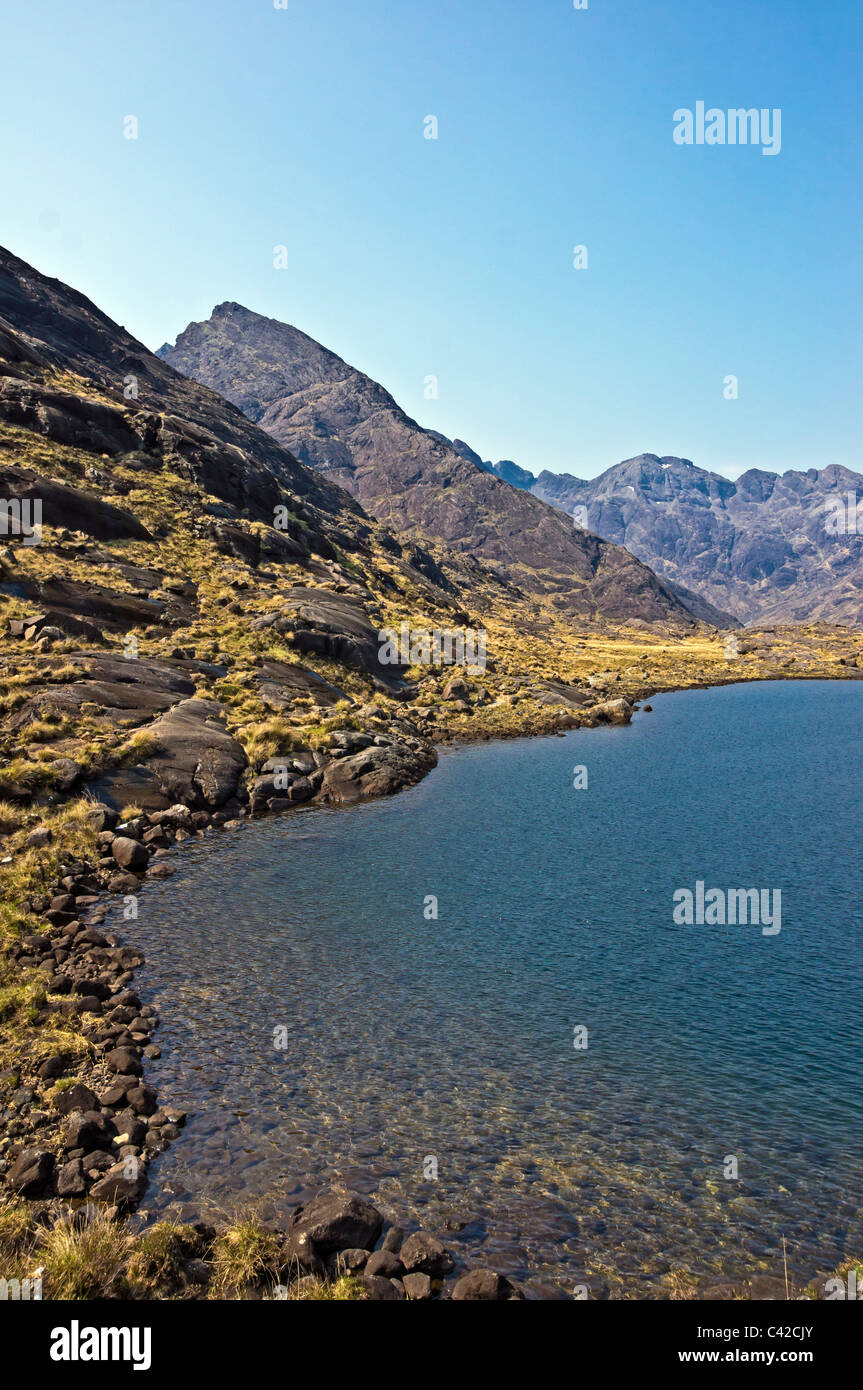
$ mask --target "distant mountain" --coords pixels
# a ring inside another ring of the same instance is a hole
[[[191,323],[172,346],[160,348],[160,356],[187,376],[218,391],[304,463],[353,494],[365,509],[404,538],[435,541],[485,563],[527,592],[542,597],[562,613],[617,622],[633,620],[691,626],[694,617],[672,591],[628,551],[583,531],[539,498],[506,485],[468,446],[425,429],[409,418],[383,387],[295,328],[249,311],[236,303],[222,303],[205,322]]]
[[[693,612],[709,621],[710,604],[746,622],[821,620],[863,626],[863,536],[835,534],[826,522],[834,502],[846,505],[849,492],[863,501],[863,475],[839,466],[782,473],[752,469],[732,481],[681,458],[643,454],[613,466],[591,481],[544,471],[537,476],[507,463],[493,465],[494,471],[509,482],[579,518],[588,530],[627,548],[663,577]]]

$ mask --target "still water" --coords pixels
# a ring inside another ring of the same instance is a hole
[[[159,1215],[228,1212],[246,1205],[280,1221],[307,1195],[334,1180],[366,1193],[400,1223],[434,1229],[468,1260],[501,1269],[539,1297],[586,1284],[592,1297],[662,1297],[683,1280],[705,1285],[756,1274],[781,1276],[784,1235],[790,1276],[804,1281],[863,1251],[863,933],[860,874],[863,683],[781,682],[662,695],[629,726],[443,751],[439,766],[421,785],[394,798],[345,810],[305,809],[184,847],[173,879],[147,887],[134,933],[148,956],[138,984],[160,1011],[162,1059],[148,1070],[164,1101],[194,1112],[180,1139],[154,1164],[146,1209]],[[766,936],[758,926],[675,926],[673,893],[699,881],[709,887],[781,889],[781,931]]]

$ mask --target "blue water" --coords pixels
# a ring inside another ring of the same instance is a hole
[[[862,1191],[863,929],[859,907],[863,684],[802,682],[736,686],[660,696],[630,726],[448,750],[423,784],[393,799],[346,810],[306,809],[183,848],[174,879],[147,887],[135,931],[148,956],[141,983],[164,1017],[153,1076],[163,1096],[196,1112],[180,1140],[155,1164],[150,1210],[185,1214],[248,1204],[279,1220],[310,1191],[335,1178],[371,1194],[392,1216],[438,1230],[470,1259],[506,1270],[539,1295],[587,1284],[591,1296],[663,1297],[676,1285],[782,1273],[782,1236],[792,1278],[804,1281],[863,1251]],[[765,937],[757,926],[673,926],[673,892],[698,880],[712,886],[781,889],[781,932]],[[574,766],[587,766],[588,789],[573,789]],[[572,1046],[576,1026],[587,1027],[587,1050]],[[438,898],[438,920],[423,915],[428,895]],[[273,1029],[285,1025],[286,1048],[275,1049]],[[723,1176],[732,1157],[738,1178]]]

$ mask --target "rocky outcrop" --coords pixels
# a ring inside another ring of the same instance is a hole
[[[322,797],[335,804],[346,804],[373,797],[388,796],[416,783],[436,765],[437,756],[432,747],[417,740],[387,744],[377,739],[367,747],[356,753],[350,753],[329,763],[323,772]]]
[[[354,703],[343,691],[326,680],[309,668],[301,665],[265,659],[256,675],[263,703],[274,710],[286,710],[292,708],[297,697],[310,696],[316,705],[325,708],[331,708],[341,701]]]
[[[0,420],[47,435],[49,439],[156,471],[165,465],[230,505],[272,525],[274,508],[289,498],[295,515],[304,522],[307,543],[313,550],[316,540],[331,554],[324,518],[360,511],[346,494],[305,468],[291,454],[218,395],[174,371],[83,296],[0,248],[0,334],[5,362],[0,378]],[[39,368],[67,370],[99,387],[107,402],[60,391],[39,379]],[[117,521],[95,507],[96,521],[88,517],[89,500],[69,499],[76,510],[55,523],[108,537]],[[127,404],[121,392],[125,381],[134,382],[135,397]],[[51,500],[52,522],[62,509]]]
[[[260,631],[270,629],[285,637],[301,655],[319,654],[369,675],[375,687],[393,696],[408,698],[415,690],[403,678],[404,666],[380,662],[381,643],[362,603],[357,599],[322,588],[297,587],[289,593],[287,607],[279,612],[263,615],[252,622],[253,629]]]
[[[144,765],[159,783],[167,804],[179,802],[201,809],[217,809],[236,794],[248,760],[243,747],[226,729],[224,711],[216,701],[189,699],[175,705],[149,727],[149,736],[157,750],[144,760]]]
[[[102,540],[132,539],[151,540],[149,532],[133,514],[105,500],[93,493],[62,484],[30,470],[11,465],[3,461],[0,465],[0,499],[39,499],[42,507],[42,525],[58,528],[70,528]],[[0,418],[8,401],[0,394]]]
[[[133,627],[165,623],[173,626],[191,621],[196,614],[192,606],[179,600],[165,601],[139,597],[107,588],[100,584],[55,579],[40,583],[19,581],[15,586],[18,595],[47,608],[42,626],[53,623],[63,631],[87,639],[88,633],[123,632]],[[20,634],[29,636],[29,625]]]
[[[85,705],[98,709],[111,723],[131,724],[148,720],[194,692],[194,684],[183,667],[176,664],[145,659],[129,660],[100,653],[82,652],[52,659],[52,664],[71,666],[80,670],[80,679],[38,687],[10,718],[9,727],[26,735],[27,724],[50,715],[78,715]]]

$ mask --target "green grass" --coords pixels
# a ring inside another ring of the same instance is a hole
[[[281,1259],[281,1243],[278,1237],[264,1227],[255,1216],[234,1221],[215,1241],[212,1252],[213,1272],[210,1288],[210,1297],[217,1298],[241,1295],[248,1289],[266,1283],[276,1283]]]
[[[129,1254],[130,1240],[125,1227],[109,1220],[100,1212],[83,1229],[61,1224],[40,1233],[35,1244],[35,1252],[45,1269],[43,1278],[46,1296],[53,1300],[78,1301],[121,1295],[125,1290],[124,1268]]]

